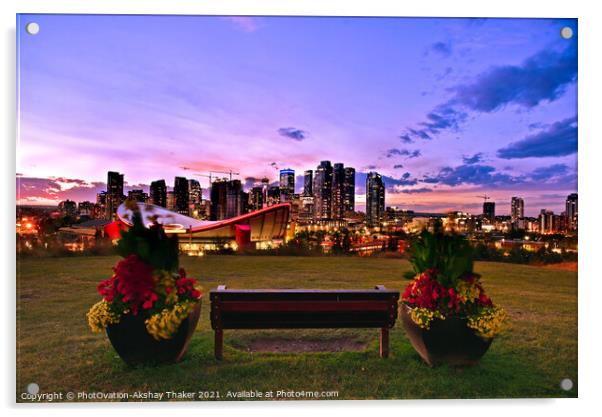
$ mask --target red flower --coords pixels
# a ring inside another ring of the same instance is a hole
[[[152,307],[152,302],[156,300],[157,296],[153,291],[155,285],[152,274],[153,270],[152,267],[143,262],[135,255],[131,255],[118,263],[114,270],[117,291],[123,296],[122,301],[129,304],[133,314],[136,315],[140,306],[144,308],[148,308]]]

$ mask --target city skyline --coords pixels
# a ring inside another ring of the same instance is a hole
[[[561,213],[567,195],[577,191],[576,37],[566,41],[559,36],[560,27],[568,25],[577,33],[576,21],[543,19],[279,18],[85,16],[34,15],[42,29],[36,37],[19,34],[20,121],[17,162],[18,204],[57,204],[60,200],[94,201],[96,193],[106,189],[106,170],[126,173],[125,191],[149,187],[151,181],[165,178],[171,189],[175,177],[198,179],[205,190],[208,181],[193,174],[236,169],[244,186],[267,176],[277,183],[280,169],[290,168],[296,171],[296,193],[302,188],[304,170],[314,170],[321,160],[356,167],[356,208],[364,209],[366,175],[371,171],[380,172],[386,187],[386,205],[422,211],[462,210],[472,213],[482,213],[482,194],[490,195],[498,213],[510,213],[511,196],[523,197],[525,215],[536,216],[542,208]],[[72,33],[85,25],[88,30],[74,39]]]

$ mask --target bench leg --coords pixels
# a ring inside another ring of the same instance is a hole
[[[389,329],[387,328],[381,328],[380,337],[380,357],[384,358],[388,358],[389,354]]]
[[[215,356],[216,359],[221,360],[223,357],[223,330],[221,329],[216,329],[215,332],[214,350]]]

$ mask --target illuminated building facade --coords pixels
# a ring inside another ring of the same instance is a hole
[[[150,187],[150,202],[155,205],[163,207],[167,207],[167,188],[165,180],[161,179],[156,181],[151,182]]]

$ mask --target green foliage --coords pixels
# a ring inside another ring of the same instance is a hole
[[[443,285],[447,287],[454,287],[460,277],[473,273],[473,260],[472,247],[466,238],[460,235],[443,233],[439,228],[435,228],[434,233],[424,229],[418,239],[412,246],[410,261],[413,267],[415,275],[421,273],[429,269],[433,268],[438,271],[437,280]]]
[[[157,269],[170,271],[174,271],[178,269],[179,262],[178,257],[178,236],[168,237],[160,224],[156,223],[149,228],[145,227],[143,223],[141,214],[138,209],[134,209],[132,217],[133,226],[127,231],[121,231],[121,237],[116,247],[116,252],[124,258],[132,254],[137,255],[141,260]]]

